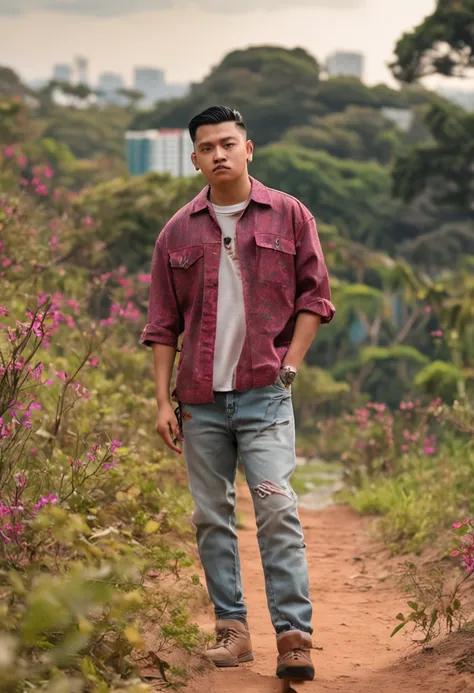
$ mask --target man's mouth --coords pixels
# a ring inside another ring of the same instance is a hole
[[[230,168],[226,166],[220,165],[214,168],[214,172],[221,170],[230,170]]]

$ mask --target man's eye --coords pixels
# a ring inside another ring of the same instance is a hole
[[[228,143],[227,142],[226,147],[232,147],[235,145],[232,143]]]

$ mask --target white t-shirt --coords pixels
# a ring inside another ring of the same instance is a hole
[[[237,219],[248,204],[245,202],[230,206],[221,206],[213,205],[214,210],[222,231],[222,244],[219,271],[216,337],[215,346],[213,386],[214,391],[229,391],[235,389],[235,372],[243,347],[246,331],[246,321],[241,272],[235,239]]]

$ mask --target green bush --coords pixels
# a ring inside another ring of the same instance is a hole
[[[166,455],[155,434],[154,384],[148,352],[137,345],[142,319],[140,307],[147,295],[148,275],[128,276],[122,266],[108,272],[105,248],[99,237],[100,223],[71,206],[67,195],[51,190],[51,174],[47,168],[38,168],[35,183],[15,187],[15,161],[8,157],[3,170],[9,190],[0,202],[0,321],[0,589],[2,596],[0,627],[0,690],[10,693],[33,689],[48,691],[146,691],[138,672],[151,654],[170,684],[180,673],[168,667],[166,656],[170,647],[192,651],[202,637],[188,614],[187,601],[200,595],[198,578],[191,573],[192,562],[185,550],[191,538],[189,494],[184,489],[184,470]]]

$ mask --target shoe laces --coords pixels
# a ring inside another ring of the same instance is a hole
[[[289,659],[296,661],[302,658],[307,656],[307,652],[305,649],[299,648],[294,648],[289,654]]]
[[[225,628],[217,633],[217,644],[221,646],[226,647],[231,644],[235,642],[238,638],[238,633],[235,629],[231,628]]]

